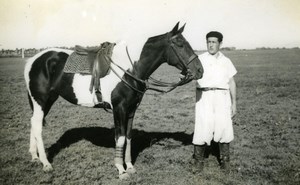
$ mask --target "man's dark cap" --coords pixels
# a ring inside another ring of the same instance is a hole
[[[206,36],[206,40],[210,37],[214,37],[218,38],[218,41],[221,42],[222,42],[223,38],[223,36],[220,32],[214,31],[209,32]]]

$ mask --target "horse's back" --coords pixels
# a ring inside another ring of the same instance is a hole
[[[68,73],[63,71],[68,58],[73,51],[72,50],[56,49],[48,49],[36,55],[28,60],[25,69],[25,77],[27,88],[29,92],[29,95],[35,99],[41,99],[48,96],[50,93],[59,95],[71,103],[78,105],[92,107],[98,103],[95,99],[95,92],[90,92],[89,88],[91,80],[91,75],[76,73]],[[120,82],[124,75],[124,71],[114,64],[111,64],[110,68],[114,70],[109,72],[110,73],[101,79],[101,90],[103,101],[111,104],[111,93]],[[126,43],[122,42],[116,45],[113,51],[112,60],[121,67],[126,70],[128,70],[132,67],[126,53]]]

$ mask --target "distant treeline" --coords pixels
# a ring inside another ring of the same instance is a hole
[[[5,49],[0,50],[0,56],[1,58],[6,57],[22,57],[22,49],[16,48],[15,50]],[[39,49],[31,48],[29,49],[24,49],[24,57],[29,57],[33,56],[39,52],[49,48],[41,48]],[[276,47],[278,48],[263,47],[260,47],[255,49],[256,50],[264,50],[281,49],[300,49],[299,47],[289,48],[281,47],[283,48]],[[224,51],[232,51],[237,50],[236,47],[224,47],[220,49]],[[74,50],[74,47],[58,47],[56,48],[69,49]],[[240,50],[247,50],[245,49],[237,49]]]
[[[300,49],[299,47],[287,48],[284,47],[280,48],[279,47],[275,48],[265,47],[259,47],[261,48],[256,48],[256,50],[265,50],[278,49]]]
[[[47,48],[42,48],[38,49],[32,48],[27,49],[17,48],[14,50],[8,49],[4,49],[0,50],[0,58],[9,57],[22,57],[22,50],[24,50],[24,57],[29,57],[33,56],[41,51],[46,50],[44,49],[49,49]],[[73,51],[74,47],[69,48],[67,47],[66,47],[55,47],[57,48],[68,49],[72,49]]]

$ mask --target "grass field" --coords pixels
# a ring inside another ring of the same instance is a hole
[[[220,170],[216,159],[213,155],[209,155],[205,162],[205,167],[202,174],[194,175],[189,168],[193,149],[191,142],[194,124],[195,81],[168,94],[156,95],[149,91],[145,96],[136,114],[134,125],[133,156],[137,172],[128,180],[121,182],[117,176],[117,171],[113,164],[114,150],[113,120],[112,115],[101,109],[84,108],[72,105],[61,99],[57,101],[51,110],[47,118],[47,123],[43,131],[44,142],[48,152],[48,157],[54,167],[54,171],[49,173],[43,172],[41,163],[32,163],[29,151],[29,135],[31,111],[28,103],[23,74],[24,60],[15,58],[0,58],[0,148],[0,185],[13,184],[103,184],[114,185],[118,184],[143,185],[163,184],[168,185],[191,185],[195,184],[216,185],[271,185],[276,184],[293,185],[300,184],[300,107],[300,50],[251,50],[247,51],[231,51],[224,53],[231,58],[237,69],[238,73],[235,78],[237,85],[237,105],[238,113],[234,120],[235,138],[231,145],[231,162],[232,170],[230,174],[226,175]],[[156,77],[175,80],[175,76],[171,76],[174,69],[163,66],[155,73]]]

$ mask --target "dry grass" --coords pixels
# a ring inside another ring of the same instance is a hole
[[[24,63],[22,59],[0,59],[0,122],[1,126],[0,135],[0,184],[120,184],[171,184],[209,184],[213,185],[226,184],[239,184],[243,185],[266,184],[300,184],[300,160],[299,147],[300,135],[299,130],[300,106],[300,50],[267,50],[263,51],[233,51],[224,53],[231,58],[239,72],[236,77],[238,89],[238,115],[234,118],[235,139],[232,143],[231,157],[232,171],[229,175],[223,174],[218,165],[216,158],[211,154],[205,161],[205,168],[202,174],[195,175],[190,172],[190,162],[193,151],[191,140],[194,124],[194,82],[165,95],[154,95],[146,94],[136,114],[133,149],[135,165],[138,171],[131,179],[121,182],[117,177],[117,171],[113,164],[114,144],[112,115],[102,110],[91,109],[74,106],[61,99],[54,105],[47,119],[47,123],[43,132],[45,146],[48,150],[49,157],[55,170],[50,173],[43,172],[41,164],[31,162],[29,152],[29,135],[31,111],[28,104],[23,75]],[[159,78],[176,80],[176,76],[170,76],[174,70],[163,65],[154,75]]]

